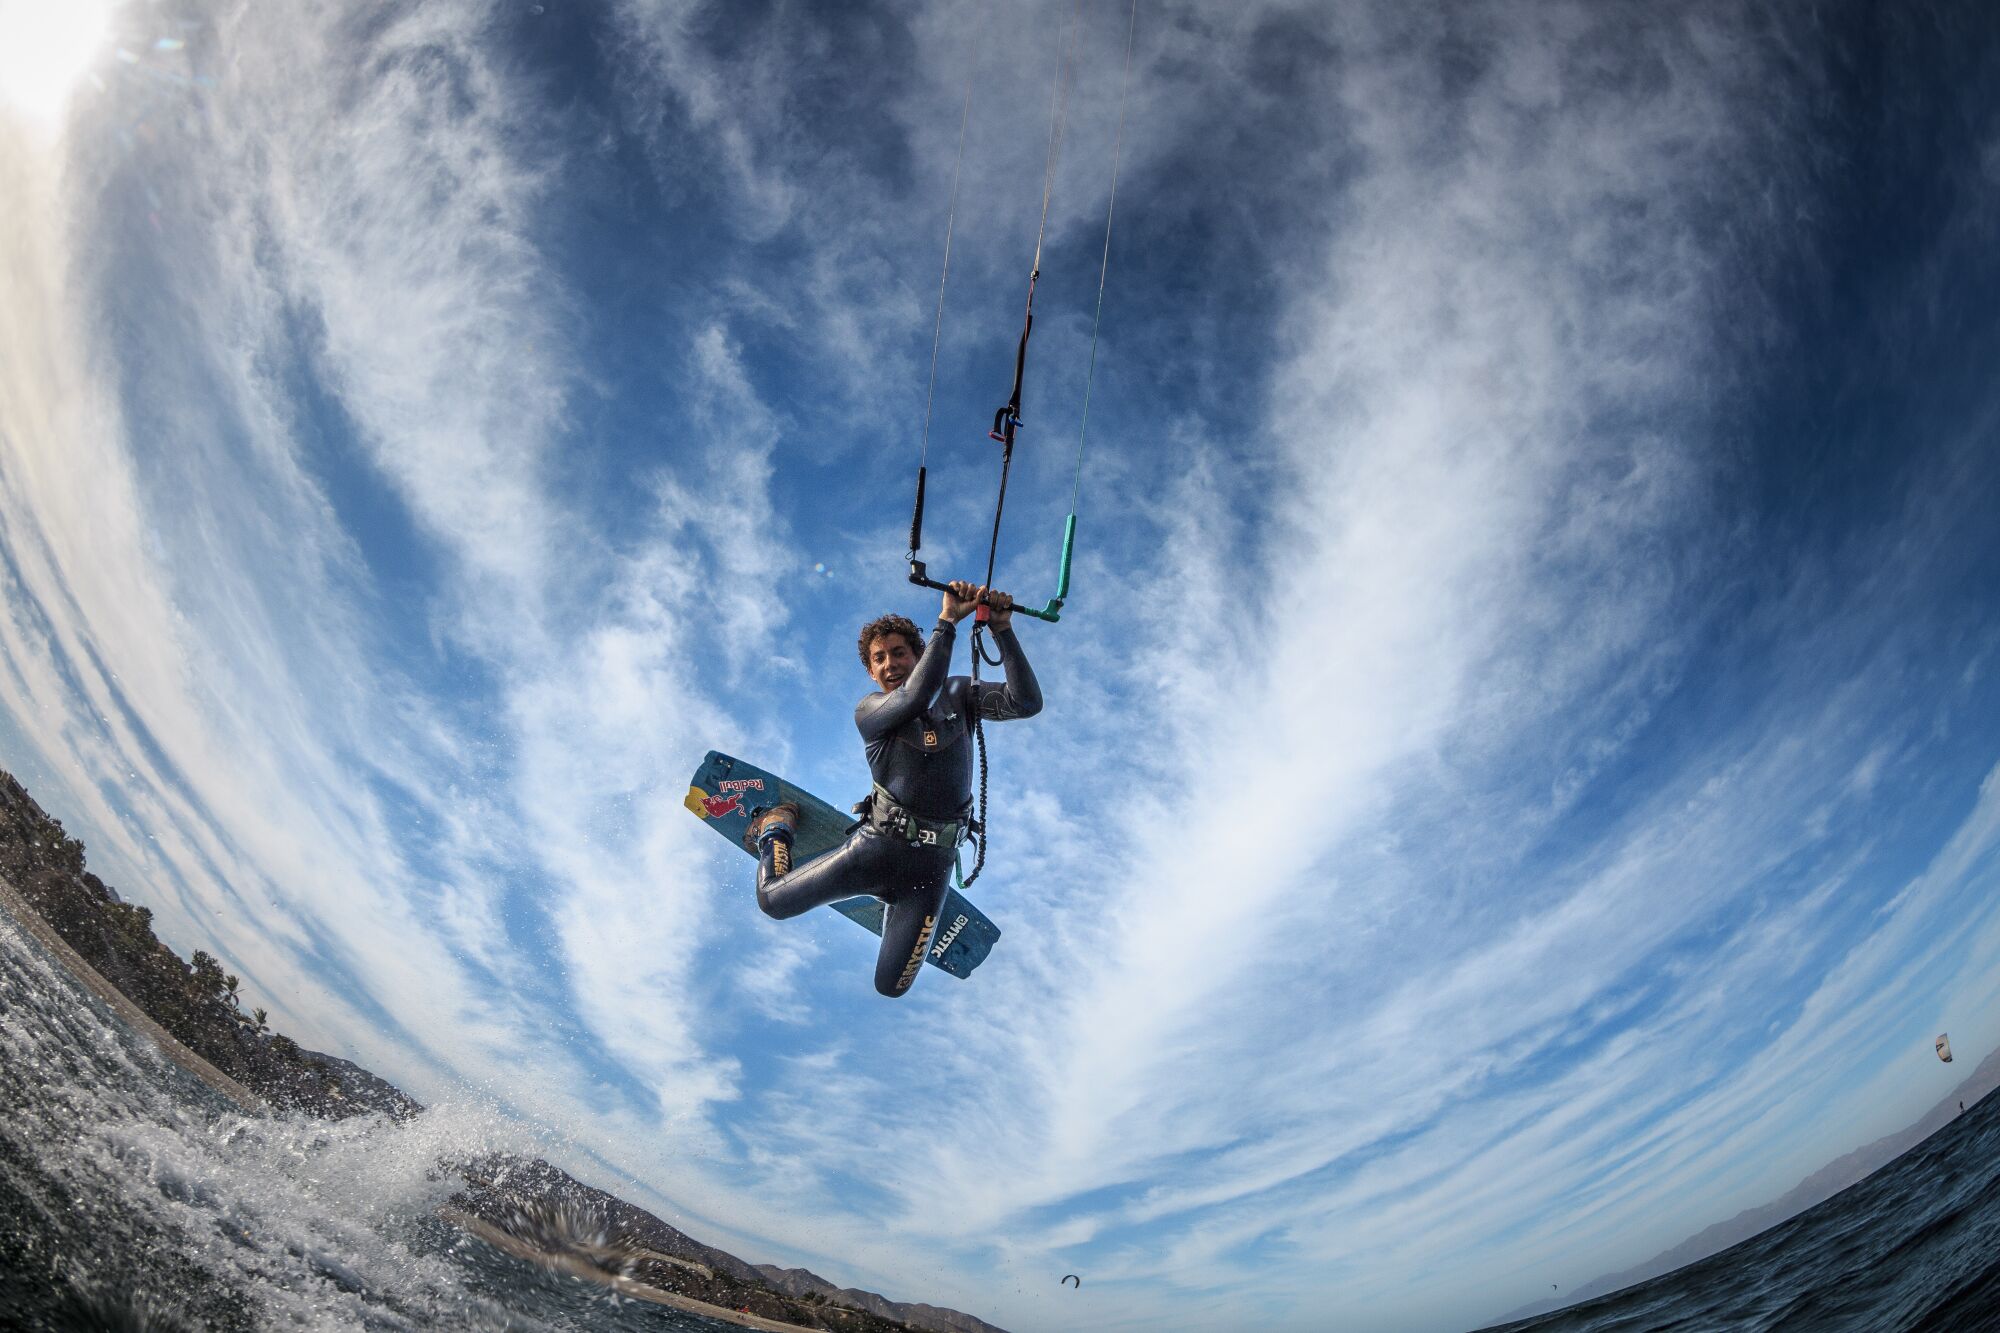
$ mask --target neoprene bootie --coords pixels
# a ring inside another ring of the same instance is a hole
[[[758,813],[751,821],[750,834],[756,844],[759,858],[759,885],[788,872],[791,867],[791,845],[800,813],[797,804],[785,802]]]

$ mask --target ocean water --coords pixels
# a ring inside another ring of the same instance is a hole
[[[249,1329],[474,1330],[711,1330],[734,1325],[615,1295],[610,1289],[500,1254],[439,1219],[435,1210],[462,1186],[451,1166],[487,1149],[534,1149],[502,1122],[439,1107],[400,1125],[377,1115],[338,1121],[247,1116],[130,1030],[0,912],[0,1328],[204,1333]]]
[[[492,1149],[535,1153],[504,1121],[439,1107],[403,1124],[372,1115],[336,1122],[247,1116],[126,1027],[0,912],[0,1327],[55,1330],[422,1329],[521,1330],[709,1330],[733,1325],[618,1296],[607,1288],[501,1254],[437,1218],[435,1210],[462,1186],[453,1165]],[[1626,1291],[1500,1328],[1586,1333],[1614,1330],[2000,1330],[2000,1095],[1979,1103],[1888,1168],[1792,1220],[1709,1259]]]
[[[1580,1333],[1623,1331],[1781,1330],[1796,1333],[2000,1330],[2000,1095],[1992,1095],[1969,1107],[1937,1133],[1870,1177],[1778,1226],[1690,1266],[1578,1306],[1490,1330]]]

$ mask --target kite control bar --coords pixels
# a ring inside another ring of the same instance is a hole
[[[991,585],[1016,431],[1021,424],[1022,386],[1026,356],[1033,323],[1033,301],[1039,274],[1039,250],[1036,265],[1030,276],[1023,329],[1019,339],[1010,397],[996,412],[989,437],[1002,445],[1002,467],[984,586]],[[1050,623],[1056,623],[1069,587],[1076,519],[1073,509],[1067,520],[1056,595],[1040,608],[1017,604],[1013,610]],[[926,468],[920,465],[909,543],[910,581],[919,586],[948,592],[948,585],[930,578],[924,562],[918,558],[925,498]],[[977,611],[977,622],[983,624],[988,620],[989,608],[983,601]]]
[[[1059,568],[1058,587],[1054,596],[1040,608],[1018,603],[1012,609],[1018,613],[1050,623],[1057,623],[1069,588],[1077,517],[1072,512],[1067,519]],[[950,591],[950,584],[930,578],[925,562],[916,556],[920,546],[926,482],[926,470],[920,467],[910,538],[909,559],[909,581],[915,585],[943,592]],[[990,610],[983,602],[978,610],[978,621],[983,624]]]
[[[1050,623],[1058,622],[1063,599],[1057,596],[1040,608],[1018,603],[1011,609],[1016,613],[1028,616]],[[913,561],[908,581],[919,586],[945,592],[950,591],[950,584],[929,578],[923,561]],[[976,620],[982,624],[988,619],[991,608],[982,601],[977,608]]]
[[[1013,612],[1051,623],[1057,623],[1067,588],[1070,562],[1070,539],[1066,536],[1058,595],[1039,608],[1017,602],[1012,608]],[[950,584],[928,577],[925,561],[912,559],[909,580],[912,584],[942,592],[950,592]],[[991,608],[983,602],[977,607],[977,621],[984,624]],[[1072,518],[1069,532],[1073,536],[1074,522]]]

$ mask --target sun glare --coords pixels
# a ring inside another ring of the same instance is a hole
[[[113,0],[0,0],[0,97],[10,109],[50,129],[60,126],[75,86],[102,53],[110,26]]]

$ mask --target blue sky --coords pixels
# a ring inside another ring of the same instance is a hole
[[[938,370],[926,552],[936,573],[973,567],[998,465],[984,432],[1010,378],[1067,5],[465,4],[75,5],[75,25],[11,5],[0,126],[6,300],[0,303],[0,741],[6,761],[178,948],[216,951],[281,1028],[448,1106],[490,1100],[557,1135],[568,1163],[736,1252],[1029,1329],[1231,1327],[1460,1328],[1654,1253],[1915,1117],[2000,1040],[1997,418],[2000,126],[1994,25],[1972,4],[1747,18],[1735,5],[1141,5],[1071,597],[1062,625],[1023,628],[1049,707],[993,734],[994,857],[975,895],[1007,935],[972,981],[932,973],[894,1004],[869,985],[873,940],[831,913],[775,924],[755,912],[747,863],[682,810],[687,775],[710,746],[758,759],[836,800],[861,792],[854,628],[883,609],[930,617],[902,571],[961,98],[974,83]],[[1128,11],[1083,5],[998,581],[1038,600],[1051,592],[1084,388]],[[1930,1057],[1946,1028],[1965,1065]]]

